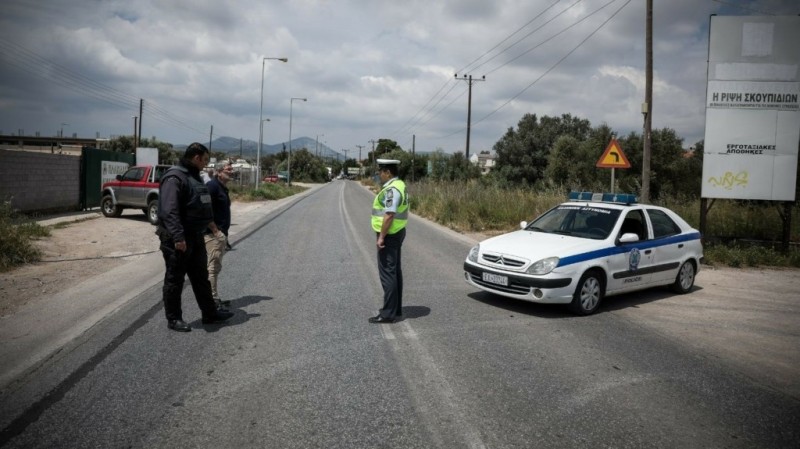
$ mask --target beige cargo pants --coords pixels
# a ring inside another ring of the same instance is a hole
[[[219,307],[221,299],[218,293],[217,286],[217,279],[222,267],[222,259],[227,250],[227,237],[223,235],[220,239],[212,234],[206,234],[204,238],[208,259],[208,269],[209,281],[211,285],[212,293],[215,302]]]

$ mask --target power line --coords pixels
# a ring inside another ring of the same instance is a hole
[[[137,110],[139,98],[118,90],[79,73],[65,66],[53,62],[22,46],[4,38],[0,38],[0,56],[4,56],[7,63],[23,71],[49,81],[78,93],[120,108]],[[205,132],[181,120],[169,112],[159,107],[151,100],[145,100],[145,108],[151,115],[154,120],[172,126],[183,128],[204,136]]]
[[[512,44],[503,49],[503,50],[471,70],[474,71],[491,61],[502,54],[508,51],[513,47],[543,28],[550,23],[574,7],[584,0],[576,0],[575,2],[530,32],[523,36]],[[516,59],[515,58],[500,66],[500,67],[504,66]],[[496,68],[487,74],[491,73],[497,70]],[[532,50],[533,49],[529,49],[528,52]]]
[[[494,114],[517,98],[543,78],[562,62],[579,48],[592,37],[612,19],[626,6],[632,1],[628,0],[597,28],[593,31],[576,46],[567,53],[531,83],[503,104],[485,116],[475,122],[476,124],[481,122]]]
[[[537,49],[604,10],[618,0],[610,0],[593,11],[514,57],[495,67],[486,73],[487,75],[495,72]],[[550,72],[581,46],[627,5],[631,1],[629,0],[575,47],[540,76],[521,91],[490,113],[473,123],[480,123],[506,106],[521,95]],[[434,113],[434,108],[444,100],[454,88],[454,85],[431,107],[418,119],[414,122],[410,121],[394,134],[398,134],[407,128],[409,124],[423,127],[435,118],[467,92],[466,89],[442,108]],[[474,67],[479,68],[512,48],[576,6],[581,0],[577,0],[562,10],[535,29],[525,35],[493,56]],[[470,65],[475,63],[532,23],[559,2],[555,2],[534,18],[502,40],[490,50],[474,60]],[[447,138],[464,131],[462,127],[452,133],[436,138],[441,139]],[[431,103],[435,97],[433,97],[426,105]],[[447,82],[437,93],[441,91],[447,84]],[[426,121],[421,121],[429,116]],[[419,115],[419,111],[415,116]]]
[[[407,129],[411,129],[414,125],[418,125],[425,117],[432,113],[433,109],[446,98],[455,87],[456,83],[451,80],[447,80],[439,89],[426,103],[423,107],[418,110],[405,124],[395,131],[389,134],[395,136],[402,133]],[[526,23],[500,41],[487,51],[460,70],[455,73],[462,72],[490,53],[539,18],[556,5],[562,1],[557,0]],[[508,47],[480,65],[478,67],[493,59],[509,49],[531,34],[529,34]],[[438,96],[449,83],[453,86],[443,95],[429,108],[428,107]],[[545,23],[545,25],[571,8],[582,0],[577,0],[575,3]],[[424,123],[419,126],[423,126],[440,113],[441,110]],[[426,111],[419,119],[415,119],[424,111]],[[474,72],[474,69],[469,70]]]
[[[611,0],[603,5],[581,19],[565,28],[531,48],[528,49],[522,53],[486,73],[489,74],[493,73],[503,67],[515,61],[523,56],[540,47],[546,43],[554,39],[565,32],[583,22],[607,7],[608,6],[617,1],[618,0]]]
[[[595,29],[573,48],[551,66],[532,82],[504,103],[488,114],[474,122],[475,125],[485,120],[499,111],[516,99],[542,79],[547,75],[565,60],[608,23],[612,19],[626,6],[632,1],[628,0]],[[438,139],[444,139],[464,131],[463,127],[454,132],[437,138]],[[580,20],[581,21],[594,14],[617,0],[613,0],[593,12],[588,16]],[[571,28],[579,22],[576,22],[565,29]],[[557,35],[562,33],[565,30],[561,30]]]
[[[494,50],[539,18],[556,5],[562,1],[560,0],[556,0],[556,1],[522,26],[492,47],[483,54],[459,70],[456,71],[456,73],[469,71],[473,72],[490,60],[498,56],[521,41],[540,28],[538,28],[506,48],[488,60],[475,67],[471,67],[471,66]],[[583,0],[577,0],[570,8]],[[554,18],[560,16],[563,12],[553,17]],[[544,23],[544,26],[552,20],[552,19]]]

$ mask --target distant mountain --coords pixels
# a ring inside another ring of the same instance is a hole
[[[258,142],[250,140],[242,140],[232,137],[222,136],[212,140],[210,150],[213,152],[221,152],[232,155],[237,155],[241,154],[243,158],[252,160],[256,158],[258,149]],[[308,137],[300,137],[292,140],[291,147],[293,151],[305,148],[310,152],[315,153],[317,147],[316,140]],[[270,145],[262,142],[261,156],[280,153],[285,147],[288,152],[289,147],[288,142]],[[319,143],[319,154],[324,157],[337,157],[338,152],[333,150],[322,143]],[[175,150],[183,150],[189,145],[175,145]]]

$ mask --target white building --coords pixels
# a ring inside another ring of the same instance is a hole
[[[495,155],[488,151],[483,151],[479,153],[471,155],[469,159],[471,163],[480,167],[482,176],[489,173],[494,166],[495,162],[496,155]]]

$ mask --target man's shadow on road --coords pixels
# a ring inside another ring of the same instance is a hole
[[[231,300],[230,306],[223,306],[235,315],[226,321],[218,323],[203,324],[201,320],[197,320],[190,325],[194,328],[202,329],[208,332],[215,332],[222,328],[242,324],[253,318],[261,317],[261,314],[247,312],[242,309],[248,306],[264,301],[268,301],[274,298],[267,296],[250,295]]]
[[[402,319],[414,319],[423,317],[427,316],[431,313],[431,309],[427,307],[423,306],[406,306],[402,308]]]

